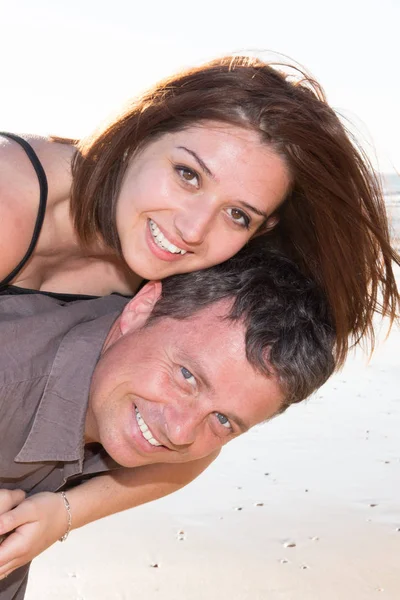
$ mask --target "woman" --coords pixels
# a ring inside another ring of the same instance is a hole
[[[365,156],[355,148],[317,83],[301,74],[297,81],[257,59],[229,56],[165,80],[129,106],[126,111],[99,133],[77,144],[34,139],[30,142],[40,162],[30,152],[37,179],[19,144],[11,139],[1,149],[0,235],[1,247],[0,276],[4,293],[22,293],[33,290],[63,295],[64,300],[91,295],[135,292],[143,279],[159,279],[174,273],[201,269],[228,259],[257,234],[280,245],[322,286],[329,300],[337,334],[336,366],[343,365],[350,343],[366,338],[373,342],[372,316],[378,311],[394,319],[399,299],[391,263],[400,260],[390,245],[386,216],[380,186]],[[101,476],[69,492],[74,527],[175,490],[197,475],[209,463],[199,464],[188,472],[157,464],[132,474],[122,470],[115,476]],[[31,533],[26,534],[29,551],[12,550],[12,535],[0,551],[0,577],[27,561],[65,533],[66,523],[63,502],[56,493],[22,503],[13,527],[29,521],[29,507],[35,506]],[[41,207],[37,212],[38,179],[41,193]],[[157,480],[170,482],[158,488]],[[45,520],[52,510],[52,522]]]

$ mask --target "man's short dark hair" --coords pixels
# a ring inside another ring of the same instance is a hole
[[[334,349],[335,333],[326,297],[318,286],[301,272],[295,264],[280,252],[270,249],[254,240],[235,256],[223,263],[201,271],[175,275],[162,281],[162,293],[148,321],[147,326],[162,317],[177,319],[186,319],[211,304],[226,299],[232,299],[232,306],[225,318],[243,321],[246,329],[245,339],[247,360],[260,372],[268,376],[276,375],[285,395],[283,410],[291,404],[305,399],[325,382],[335,369]]]

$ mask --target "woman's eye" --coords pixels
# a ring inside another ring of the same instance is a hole
[[[179,176],[185,183],[197,188],[198,186],[199,188],[199,175],[193,170],[187,167],[181,166],[176,166],[175,169]]]
[[[227,429],[232,429],[232,427],[228,418],[224,415],[220,413],[216,412],[215,414],[220,424]]]
[[[247,229],[249,228],[250,224],[250,219],[247,214],[243,211],[239,209],[235,208],[231,208],[227,209],[228,214],[233,221],[237,224],[238,224]]]
[[[191,385],[195,386],[196,384],[196,380],[192,373],[187,369],[184,367],[180,367],[181,372],[185,380],[187,380]]]

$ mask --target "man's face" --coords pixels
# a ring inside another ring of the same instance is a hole
[[[131,311],[127,318],[122,317],[108,342],[93,375],[86,428],[86,440],[100,442],[117,463],[128,467],[161,462],[187,462],[207,456],[254,425],[271,417],[279,410],[284,398],[275,377],[268,378],[256,371],[247,360],[245,351],[244,328],[242,323],[223,319],[231,303],[224,301],[209,306],[191,317],[181,321],[163,317],[147,328],[143,328],[143,311]]]

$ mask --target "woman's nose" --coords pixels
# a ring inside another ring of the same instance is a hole
[[[217,216],[217,211],[215,205],[215,200],[203,197],[199,197],[185,206],[176,214],[174,221],[176,229],[183,241],[189,245],[200,245],[205,239],[215,223]]]

